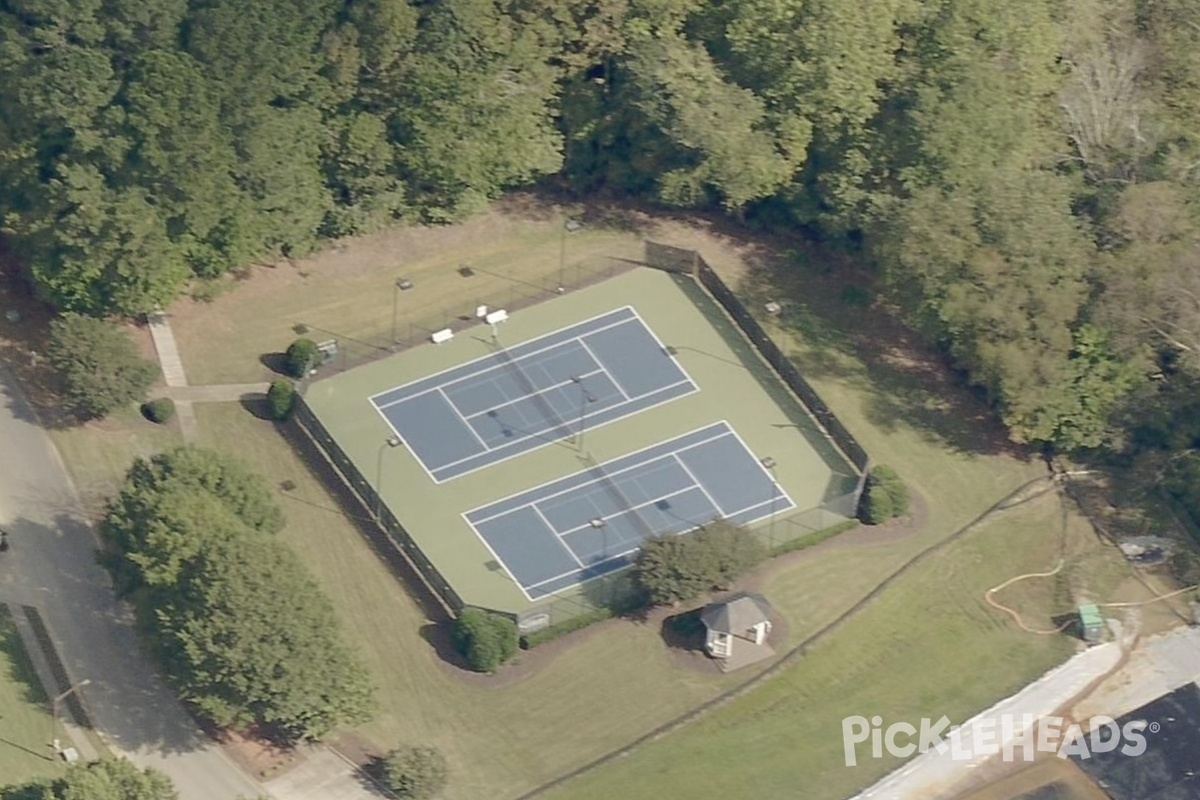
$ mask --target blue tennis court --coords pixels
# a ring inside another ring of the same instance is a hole
[[[437,484],[520,454],[697,391],[695,384],[631,307],[626,307],[497,352],[485,357],[371,397],[372,403]]]
[[[792,501],[726,422],[720,422],[466,513],[464,517],[531,601],[628,565],[643,540],[652,535],[686,532],[720,517],[743,525],[795,507]]]

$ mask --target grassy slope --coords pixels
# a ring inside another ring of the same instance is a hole
[[[550,795],[557,800],[611,797],[727,796],[837,798],[871,782],[896,765],[883,761],[844,767],[839,720],[851,714],[880,714],[889,719],[918,719],[926,714],[962,719],[1014,690],[1070,654],[1070,645],[1058,638],[1029,636],[983,605],[984,590],[1022,571],[1045,569],[1056,561],[1063,508],[1053,495],[1031,507],[1001,515],[908,572],[843,627],[811,649],[799,664],[699,723],[568,784]],[[1041,465],[1006,455],[968,400],[956,405],[938,385],[939,368],[893,346],[903,335],[895,330],[865,330],[870,312],[839,305],[837,287],[804,270],[746,273],[734,261],[713,264],[751,298],[781,297],[789,302],[774,332],[828,403],[878,463],[890,463],[924,500],[928,517],[923,530],[907,542],[873,550],[872,570],[848,576],[860,595],[870,589],[879,570],[890,571],[918,546],[941,540],[1028,479],[1044,474]],[[1101,596],[1115,587],[1121,573],[1110,553],[1100,552],[1079,516],[1067,515],[1073,550],[1086,552],[1084,581]],[[776,575],[766,593],[796,609],[817,592],[812,582],[826,576],[827,558]],[[1023,585],[1008,599],[1043,623],[1051,611],[1064,611],[1061,592],[1050,594],[1044,585]],[[807,613],[794,628],[811,631],[820,624]]]
[[[521,668],[497,686],[465,677],[441,661],[428,641],[427,618],[276,432],[235,404],[198,406],[204,442],[245,457],[274,483],[296,482],[282,501],[289,516],[287,535],[330,594],[379,686],[379,715],[362,732],[385,748],[405,741],[437,744],[450,757],[453,775],[447,800],[514,796],[619,746],[752,675],[705,675],[673,666],[653,626],[618,620],[599,626],[549,657],[535,653],[536,671]],[[1063,655],[1062,643],[1014,638],[1003,670],[973,659],[972,647],[1009,627],[978,607],[977,585],[992,578],[980,565],[1006,578],[1017,561],[1043,567],[1037,519],[1012,529],[993,525],[1003,543],[985,554],[963,545],[960,560],[931,563],[895,586],[791,671],[712,718],[567,788],[567,795],[615,797],[644,784],[646,795],[677,796],[676,781],[686,782],[706,797],[729,776],[759,775],[763,794],[795,793],[796,734],[809,718],[831,720],[885,698],[907,712],[914,696],[948,714],[984,705]],[[796,354],[820,390],[877,460],[894,465],[926,501],[926,525],[903,538],[859,547],[834,544],[787,559],[762,579],[766,592],[789,622],[787,647],[813,632],[861,599],[884,577],[925,546],[944,538],[1029,479],[1043,474],[1041,467],[971,440],[972,417],[948,406],[928,375],[856,358],[854,343],[815,309],[789,308],[786,323],[806,334]],[[192,380],[247,380],[263,376],[259,355],[285,346],[299,320],[352,334],[375,335],[390,323],[390,281],[398,271],[415,278],[428,308],[463,304],[457,264],[469,263],[545,282],[557,268],[559,240],[554,216],[519,220],[494,214],[451,228],[401,231],[399,245],[388,238],[354,242],[296,267],[263,271],[210,306],[184,301],[171,311]],[[55,435],[74,473],[99,491],[114,485],[133,456],[174,442],[174,434],[130,418],[112,431],[91,428]],[[593,230],[569,241],[568,259],[636,254],[641,236],[613,230]],[[718,236],[673,224],[654,234],[725,256],[736,249]],[[866,778],[820,772],[839,746],[802,758],[814,781],[849,786]],[[931,602],[946,592],[944,576],[961,572],[965,583],[955,604]],[[948,667],[963,666],[963,680],[947,680],[928,666],[944,654]],[[696,779],[679,774],[679,759],[705,758],[712,768],[694,765]],[[740,749],[717,736],[726,726],[754,750]],[[838,737],[837,728],[799,743]],[[743,787],[725,796],[745,796]]]
[[[37,778],[61,774],[61,763],[52,758],[48,740],[51,722],[47,698],[30,662],[16,629],[4,608],[0,606],[0,786],[20,783]]]

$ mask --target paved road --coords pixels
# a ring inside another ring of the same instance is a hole
[[[82,690],[95,722],[114,748],[141,766],[158,768],[174,780],[183,800],[225,800],[262,795],[262,789],[230,762],[195,726],[141,657],[127,610],[113,601],[106,573],[95,563],[93,534],[85,524],[77,496],[47,434],[39,426],[9,372],[0,368],[0,525],[10,532],[11,550],[0,555],[0,600],[40,607],[72,680],[91,679],[91,684]]]

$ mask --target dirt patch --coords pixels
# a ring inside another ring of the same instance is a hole
[[[206,727],[206,732],[221,746],[222,752],[247,772],[260,780],[274,778],[299,762],[299,753],[293,748],[280,745],[252,732],[241,732],[225,729],[216,730]]]

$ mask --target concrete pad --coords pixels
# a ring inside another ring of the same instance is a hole
[[[302,761],[283,775],[268,782],[264,786],[275,800],[377,800],[386,795],[367,788],[359,777],[357,768],[327,748],[319,745],[305,749]]]

